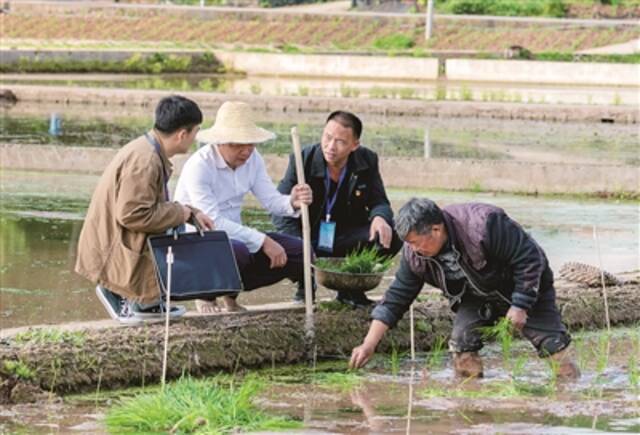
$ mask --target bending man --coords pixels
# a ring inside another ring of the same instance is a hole
[[[451,205],[441,209],[431,200],[413,198],[399,210],[395,228],[405,241],[401,263],[394,280],[381,302],[372,312],[373,321],[363,344],[353,349],[350,366],[361,367],[367,363],[385,332],[396,324],[417,297],[425,283],[442,290],[452,309],[456,313],[449,345],[454,354],[454,369],[459,376],[483,376],[483,367],[478,352],[484,345],[480,327],[492,325],[501,317],[506,317],[536,348],[540,357],[549,357],[557,361],[560,377],[577,377],[580,373],[566,351],[571,341],[556,305],[553,275],[543,250],[519,224],[508,217],[502,209],[488,204],[474,203]]]

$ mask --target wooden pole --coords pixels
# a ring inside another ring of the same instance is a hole
[[[310,360],[313,353],[313,344],[315,341],[315,331],[313,307],[312,281],[311,278],[311,248],[310,227],[308,206],[304,204],[301,206],[303,245],[304,277],[305,297],[305,340]],[[302,157],[299,134],[296,127],[291,128],[291,134],[296,167],[297,179],[299,184],[306,183],[305,178]]]

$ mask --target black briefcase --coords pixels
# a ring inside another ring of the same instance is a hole
[[[171,300],[210,299],[214,297],[237,292],[243,289],[240,275],[230,241],[226,232],[222,231],[210,231],[206,232],[191,232],[168,235],[150,236],[148,242],[162,291],[166,297],[168,268],[167,260],[168,248],[172,248],[174,260],[172,265],[171,280]]]

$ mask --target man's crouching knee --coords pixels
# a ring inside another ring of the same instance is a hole
[[[580,371],[571,352],[570,347],[571,339],[568,334],[561,334],[547,337],[541,341],[538,346],[538,353],[541,358],[547,358],[554,372],[558,379],[576,379],[580,377]]]

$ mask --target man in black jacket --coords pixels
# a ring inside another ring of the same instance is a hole
[[[360,145],[359,141],[362,131],[362,124],[359,118],[350,112],[338,111],[329,114],[320,143],[305,148],[302,152],[305,180],[313,191],[313,201],[309,208],[312,244],[317,257],[342,257],[355,250],[371,246],[378,246],[382,255],[394,256],[400,249],[403,243],[393,230],[393,215],[380,173],[376,153]],[[299,218],[273,217],[278,231],[301,237],[301,222]],[[287,195],[297,183],[294,159],[291,155],[288,168],[277,189]],[[363,293],[339,292],[337,299],[348,304],[358,306],[371,303]],[[304,292],[300,287],[294,300],[304,301]]]
[[[502,209],[488,204],[474,203],[451,205],[441,209],[431,200],[413,198],[399,210],[396,225],[397,232],[405,242],[401,264],[393,282],[380,303],[372,312],[373,321],[363,344],[353,349],[350,366],[361,367],[367,363],[385,332],[396,324],[414,301],[425,283],[442,290],[452,309],[456,313],[449,346],[454,355],[454,368],[457,375],[481,377],[483,373],[482,361],[477,353],[483,346],[482,327],[493,325],[501,317],[506,317],[536,348],[540,357],[549,357],[557,362],[559,377],[578,377],[579,371],[567,351],[571,339],[563,323],[555,302],[553,275],[543,250],[518,223],[509,218]]]

